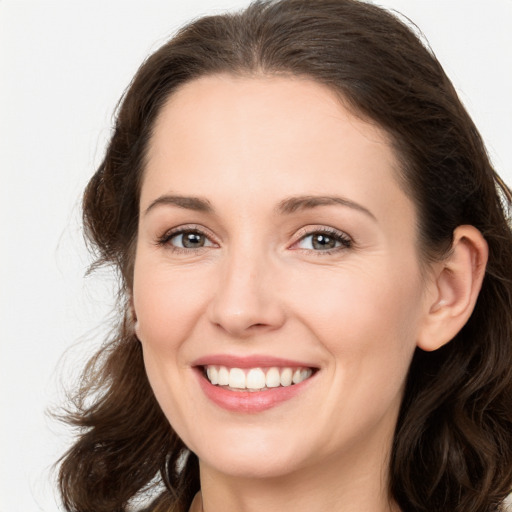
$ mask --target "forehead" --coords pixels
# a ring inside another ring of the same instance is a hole
[[[238,198],[253,199],[259,194],[269,201],[278,202],[284,195],[325,194],[338,193],[356,202],[377,203],[379,208],[392,210],[399,200],[412,211],[412,206],[400,187],[398,179],[398,162],[388,136],[384,130],[354,114],[331,89],[312,80],[287,77],[236,77],[229,75],[215,75],[201,78],[185,84],[169,98],[159,114],[150,143],[141,200],[145,204],[157,195],[166,192],[211,196],[220,201],[234,201]]]
[[[200,143],[205,150],[226,142],[225,136],[231,134],[233,152],[237,148],[236,143],[244,137],[254,142],[264,143],[270,148],[280,145],[284,148],[295,144],[295,153],[307,152],[315,147],[344,143],[348,146],[353,138],[367,139],[367,157],[372,145],[381,144],[391,166],[396,164],[387,132],[371,122],[354,113],[343,100],[342,96],[326,86],[307,78],[280,76],[236,76],[223,74],[202,77],[183,85],[169,97],[156,120],[150,147],[150,157],[161,151],[164,144],[176,155],[180,142]],[[304,139],[310,139],[312,144],[301,148],[296,142]],[[168,145],[170,136],[179,137],[173,147]]]

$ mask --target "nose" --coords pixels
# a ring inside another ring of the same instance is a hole
[[[247,338],[257,333],[276,330],[282,326],[285,320],[285,313],[283,301],[283,295],[279,289],[273,265],[262,255],[258,255],[250,251],[244,251],[226,258],[219,273],[215,294],[209,305],[209,319],[216,327],[237,338]]]

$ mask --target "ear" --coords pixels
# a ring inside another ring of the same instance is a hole
[[[427,295],[426,312],[416,345],[426,351],[434,351],[452,340],[470,318],[483,282],[488,256],[488,245],[479,230],[472,226],[464,225],[458,227],[454,232],[454,238],[451,250],[448,256],[440,262],[435,264],[433,268],[431,287]]]

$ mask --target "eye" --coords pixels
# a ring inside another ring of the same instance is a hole
[[[174,230],[163,235],[158,241],[159,245],[171,246],[172,249],[183,250],[189,250],[200,249],[206,247],[212,247],[217,245],[204,233],[197,229],[177,229],[179,230]]]
[[[303,235],[295,245],[299,249],[321,252],[329,252],[349,248],[353,244],[349,236],[340,231],[332,229],[323,229],[321,230],[316,230]]]

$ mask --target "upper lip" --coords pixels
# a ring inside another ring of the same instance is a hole
[[[192,366],[204,366],[213,365],[224,366],[232,368],[245,368],[268,367],[291,367],[318,368],[307,362],[265,355],[238,356],[225,354],[212,354],[203,356],[192,362]]]

